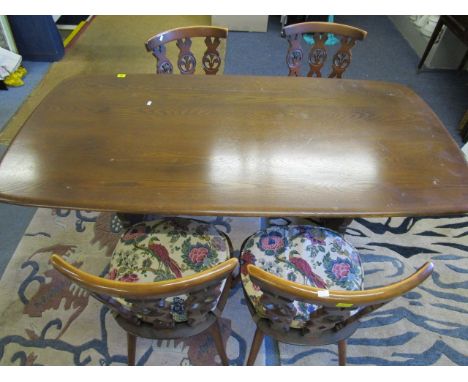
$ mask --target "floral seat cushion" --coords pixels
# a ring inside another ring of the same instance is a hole
[[[265,317],[260,300],[262,293],[260,289],[250,281],[246,268],[248,264],[256,265],[264,270],[287,280],[319,288],[346,290],[363,290],[363,273],[360,256],[354,247],[347,242],[337,233],[326,228],[302,225],[294,225],[292,226],[274,226],[258,232],[247,239],[241,253],[241,275],[244,288],[258,315]],[[297,311],[290,327],[301,328],[308,321],[310,313],[314,312],[319,306],[296,301],[294,305]]]
[[[165,218],[152,221],[138,223],[127,230],[122,235],[113,253],[107,278],[114,280],[129,282],[153,282],[184,277],[203,271],[229,259],[230,255],[228,240],[213,226],[207,223],[181,218]],[[165,300],[170,303],[172,316],[175,322],[182,322],[187,320],[184,308],[185,294],[175,297],[170,297]],[[123,299],[118,299],[123,305],[130,306],[129,302]]]

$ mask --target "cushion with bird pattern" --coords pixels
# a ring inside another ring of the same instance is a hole
[[[204,222],[183,218],[163,218],[155,220],[137,223],[125,231],[121,236],[111,257],[108,279],[129,282],[154,282],[184,277],[203,271],[229,259],[230,255],[229,242],[213,225]],[[187,296],[182,295],[174,297],[169,297],[165,299],[170,306],[172,318],[175,322],[182,322],[187,321],[184,303]],[[118,301],[129,308],[130,302],[119,297]],[[143,321],[153,321],[148,317],[141,316]]]
[[[354,247],[344,240],[342,236],[331,230],[322,227],[302,225],[293,225],[291,226],[273,226],[254,234],[246,240],[241,253],[241,275],[243,286],[258,315],[265,318],[264,310],[260,300],[262,293],[259,287],[252,283],[247,272],[247,264],[253,264],[274,275],[290,281],[324,289],[363,290],[363,273],[360,256]],[[317,305],[294,301],[296,313],[290,327],[301,328],[308,321],[309,315],[317,309]]]

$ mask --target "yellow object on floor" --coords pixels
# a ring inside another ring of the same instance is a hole
[[[23,77],[28,73],[25,67],[21,66],[16,70],[15,74],[16,73],[22,77]]]
[[[23,86],[25,82],[21,79],[27,74],[27,70],[23,67],[21,65],[17,70],[5,78],[4,82],[7,86],[16,87]]]

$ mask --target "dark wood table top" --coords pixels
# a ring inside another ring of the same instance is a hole
[[[340,80],[281,77],[144,75],[75,77],[56,87],[35,110],[20,131],[0,164],[0,201],[26,205],[136,213],[151,213],[187,215],[285,216],[341,217],[438,215],[468,212],[468,167],[463,155],[441,122],[427,104],[409,88],[398,84],[357,80]]]

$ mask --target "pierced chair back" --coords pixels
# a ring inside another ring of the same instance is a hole
[[[204,41],[207,49],[204,53],[201,61],[203,69],[207,75],[214,75],[218,72],[221,65],[222,59],[218,49],[222,39],[226,39],[229,31],[225,28],[206,26],[196,26],[192,27],[183,27],[170,30],[160,33],[150,38],[145,44],[147,50],[153,53],[157,61],[156,74],[173,74],[173,65],[166,55],[166,44],[175,40],[179,51],[177,65],[181,74],[194,74],[196,69],[197,61],[191,50],[192,42],[192,38],[200,37],[205,38]]]
[[[210,327],[222,313],[226,302],[231,283],[231,275],[238,264],[237,258],[232,258],[204,271],[188,276],[164,281],[140,283],[125,282],[106,279],[85,272],[73,266],[57,255],[53,255],[51,259],[52,265],[61,273],[86,290],[95,298],[110,308],[113,312],[119,325],[128,332],[139,337],[164,339],[188,337],[202,332]],[[187,320],[179,323],[174,320],[171,304],[167,298],[185,295],[184,310]]]
[[[320,289],[286,280],[263,270],[251,264],[247,265],[247,271],[253,283],[260,288],[263,294],[260,300],[260,305],[263,311],[261,318],[247,298],[248,305],[257,326],[264,334],[269,335],[282,342],[303,345],[325,345],[339,342],[351,336],[358,327],[360,319],[394,299],[410,291],[431,275],[433,268],[433,263],[427,262],[413,274],[401,281],[383,287],[359,291],[335,290]],[[298,329],[290,326],[296,311],[293,305],[294,300],[319,306],[317,310],[311,313],[309,319],[302,328]]]
[[[289,76],[299,76],[304,53],[301,43],[304,34],[310,34],[313,38],[314,42],[309,51],[308,57],[309,71],[307,77],[322,77],[322,69],[325,64],[328,55],[326,43],[329,38],[329,34],[334,34],[340,41],[340,45],[337,50],[332,59],[332,69],[328,77],[331,78],[342,78],[343,74],[351,62],[352,56],[351,51],[357,40],[362,40],[366,37],[367,32],[358,28],[342,24],[325,22],[305,22],[288,26],[283,29],[283,33],[289,44],[289,48],[286,57],[286,62],[289,69]]]

